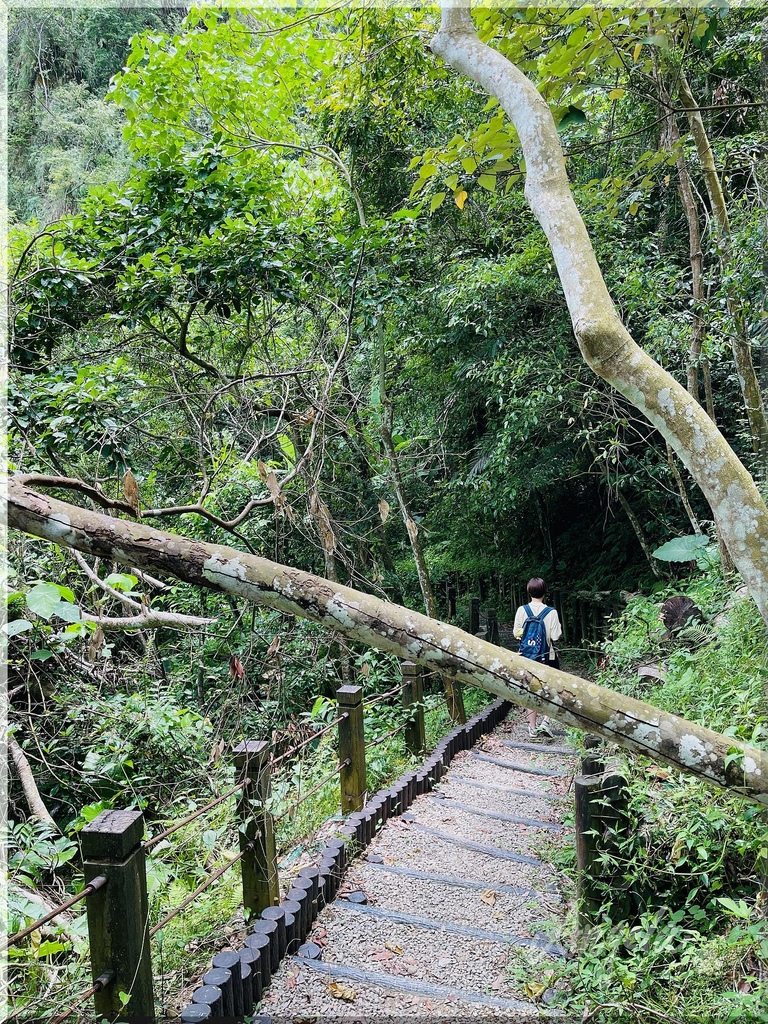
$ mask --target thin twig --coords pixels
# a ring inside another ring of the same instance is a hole
[[[339,723],[349,717],[349,712],[344,712],[322,729],[318,731],[304,741],[289,749],[271,762],[271,767],[275,767],[288,757],[294,755],[302,749],[329,731]]]

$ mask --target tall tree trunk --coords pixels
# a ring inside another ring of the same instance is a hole
[[[637,345],[621,322],[602,277],[586,228],[571,194],[557,128],[547,102],[523,73],[504,56],[480,41],[467,7],[445,4],[440,29],[432,41],[432,50],[497,98],[517,129],[526,165],[526,197],[549,241],[581,352],[591,368],[624,395],[669,442],[710,503],[715,520],[763,618],[768,625],[768,510],[754,481],[700,405],[693,400],[684,388]]]
[[[384,452],[389,463],[389,474],[407,532],[416,567],[419,584],[427,616],[437,618],[437,608],[430,576],[418,527],[412,515],[405,491],[398,458],[392,435],[392,405],[386,394],[385,386],[384,343],[383,332],[380,338],[380,399],[382,408],[380,431]],[[461,687],[445,677],[443,681],[448,711],[450,718],[463,724],[467,721]]]
[[[659,579],[663,578],[660,570],[652,554],[651,549],[641,525],[637,517],[628,501],[621,491],[618,487],[616,491],[619,502],[628,518],[651,569],[654,575]]]
[[[732,322],[730,342],[747,415],[753,449],[763,468],[768,455],[768,421],[762,395],[754,366],[746,322],[749,312],[741,302],[728,289],[726,293],[727,306]],[[731,246],[731,228],[724,194],[711,146],[701,114],[683,70],[677,68],[678,93],[686,111],[702,169],[713,214],[719,230],[718,249],[722,270],[726,272]]]
[[[395,653],[459,682],[468,683],[574,727],[593,732],[632,751],[663,761],[690,775],[736,791],[768,807],[768,753],[637,700],[528,659],[446,624],[364,593],[248,553],[167,533],[144,525],[106,516],[36,493],[22,478],[11,479],[8,488],[8,525],[38,537],[100,557],[163,574],[314,621],[366,645]]]
[[[691,268],[692,282],[691,286],[693,322],[690,341],[687,379],[687,390],[696,401],[700,403],[699,376],[699,369],[702,358],[702,345],[705,325],[701,313],[704,296],[702,282],[703,257],[699,216],[683,151],[681,145],[674,110],[666,109],[666,135],[669,150],[675,154],[679,190],[687,225],[689,238],[689,260]],[[714,422],[714,409],[707,409]]]

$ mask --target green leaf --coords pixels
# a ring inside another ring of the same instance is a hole
[[[7,636],[11,637],[33,628],[33,623],[25,619],[16,619],[5,624],[4,629]]]
[[[68,948],[66,944],[56,941],[47,940],[41,943],[35,953],[36,958],[40,958],[51,955],[55,953],[60,952]]]
[[[81,619],[80,609],[76,605],[61,601],[55,610],[55,614],[60,618],[69,623],[78,623]]]
[[[558,131],[562,130],[572,125],[584,124],[588,120],[583,110],[572,105],[570,105],[558,124]]]
[[[442,204],[446,197],[446,192],[435,193],[430,203],[430,212],[433,212]]]
[[[30,660],[34,660],[44,662],[53,656],[53,652],[47,649],[40,649],[33,652],[30,656]]]
[[[55,613],[60,602],[60,593],[56,586],[46,583],[39,583],[29,591],[26,598],[27,606],[33,613],[47,620]]]
[[[652,552],[654,558],[664,561],[677,562],[695,561],[700,550],[709,544],[709,538],[701,535],[686,535],[667,542]]]
[[[751,915],[750,909],[744,900],[735,901],[727,897],[716,897],[716,901],[722,905],[735,916],[741,919],[748,920]]]
[[[291,467],[296,463],[296,457],[295,448],[291,440],[287,434],[282,433],[278,435],[278,440],[280,447],[287,462]]]
[[[137,577],[128,574],[118,573],[111,573],[104,581],[107,585],[118,591],[129,592],[135,587],[138,581]]]
[[[490,192],[494,192],[496,188],[497,178],[496,174],[491,174],[487,173],[479,175],[478,183],[479,185]]]

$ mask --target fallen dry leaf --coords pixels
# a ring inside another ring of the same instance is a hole
[[[492,907],[495,906],[496,900],[497,899],[496,894],[493,889],[486,889],[481,893],[480,897],[481,901],[488,905]]]
[[[395,943],[387,941],[385,944],[385,949],[390,951],[395,954],[399,955],[403,955],[403,948]]]
[[[335,998],[351,1002],[355,1000],[356,996],[356,991],[350,987],[340,982],[332,982],[328,987],[327,991]]]
[[[540,1000],[547,989],[546,985],[539,982],[525,982],[524,988],[527,996],[535,1001]]]
[[[139,489],[138,484],[132,472],[129,468],[124,475],[122,482],[123,492],[127,502],[130,504],[136,514],[139,515]]]

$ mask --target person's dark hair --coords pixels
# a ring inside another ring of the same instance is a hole
[[[535,598],[542,599],[546,589],[544,580],[540,578],[531,578],[527,585],[527,591],[530,598]]]

